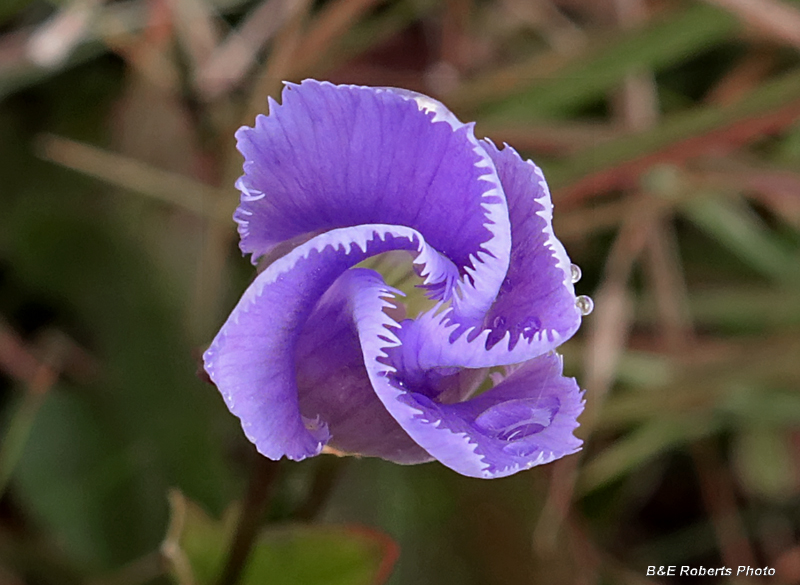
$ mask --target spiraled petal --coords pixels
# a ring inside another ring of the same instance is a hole
[[[385,303],[382,298],[389,292],[381,280],[374,275],[364,274],[351,281],[350,295],[367,371],[376,393],[388,411],[412,439],[437,460],[464,475],[482,478],[503,477],[577,451],[582,443],[571,434],[578,425],[577,418],[583,409],[582,394],[574,379],[562,377],[562,362],[559,355],[550,353],[529,361],[492,389],[466,402],[441,403],[424,388],[406,380],[404,372],[389,364],[387,348],[395,347],[402,341],[391,334],[397,324],[381,310]]]
[[[492,161],[473,135],[473,124],[460,124],[454,117],[438,120],[438,114],[417,101],[411,94],[386,88],[340,86],[306,80],[299,85],[286,85],[281,106],[271,100],[269,116],[258,116],[255,128],[244,127],[237,132],[238,148],[245,157],[244,174],[236,184],[242,192],[241,204],[234,217],[239,225],[242,250],[256,259],[281,242],[300,236],[343,227],[370,224],[404,225],[419,231],[431,246],[455,262],[460,276],[439,297],[452,298],[459,315],[467,321],[482,318],[497,293],[508,266],[510,231],[506,202]],[[455,282],[460,290],[452,296]]]
[[[229,409],[241,419],[244,432],[263,455],[275,460],[283,456],[298,460],[317,454],[330,438],[327,422],[318,416],[325,413],[301,412],[295,369],[295,349],[306,321],[325,292],[343,272],[369,256],[390,250],[403,249],[417,252],[414,260],[432,283],[440,282],[452,276],[454,265],[430,247],[416,230],[401,226],[367,225],[329,231],[306,242],[275,262],[257,277],[244,294],[204,355],[205,369],[222,394]]]
[[[331,436],[329,445],[339,451],[377,457],[405,464],[429,461],[433,458],[414,442],[387,411],[375,393],[367,374],[352,312],[352,291],[367,274],[369,281],[378,283],[378,293],[391,297],[393,290],[384,284],[381,275],[365,269],[354,268],[346,271],[323,296],[306,323],[298,340],[295,357],[300,409],[307,417],[318,417],[327,424]]]

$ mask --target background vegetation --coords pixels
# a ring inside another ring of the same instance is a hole
[[[182,584],[329,584],[646,584],[649,565],[775,567],[770,583],[800,583],[800,22],[800,2],[793,0],[111,0],[3,0],[0,8],[0,584]],[[488,482],[464,478],[435,463],[406,469],[380,461],[322,457],[300,464],[270,464],[255,455],[214,389],[197,376],[198,356],[254,274],[237,252],[231,213],[238,200],[232,183],[242,168],[232,131],[266,109],[266,95],[278,96],[282,82],[310,76],[340,82],[407,87],[436,96],[496,142],[508,141],[543,167],[555,192],[557,232],[584,273],[578,292],[592,295],[597,307],[578,336],[564,347],[568,369],[588,391],[579,435],[587,441],[581,454],[510,478]],[[738,582],[734,578],[703,578],[704,583]]]

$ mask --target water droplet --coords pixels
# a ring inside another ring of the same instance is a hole
[[[540,432],[551,423],[559,407],[559,401],[553,397],[514,399],[494,405],[483,412],[476,418],[475,424],[484,431],[500,440],[511,442],[518,441]]]
[[[593,300],[589,297],[585,295],[581,295],[576,298],[576,306],[580,312],[582,316],[586,316],[590,314],[593,310],[594,306]]]
[[[571,281],[573,284],[578,282],[582,276],[582,272],[579,266],[575,264],[571,264],[570,269],[571,277]]]
[[[506,319],[504,317],[500,316],[496,316],[493,321],[492,326],[492,328],[496,330],[504,328],[506,323]]]
[[[502,447],[502,451],[514,457],[529,457],[541,449],[536,442],[530,442],[522,440],[524,441],[510,442]],[[532,467],[532,461],[530,465]]]

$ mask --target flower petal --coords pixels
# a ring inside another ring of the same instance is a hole
[[[229,410],[241,419],[244,432],[262,454],[274,460],[284,456],[297,460],[317,454],[330,437],[326,422],[317,418],[318,413],[301,413],[295,369],[295,348],[304,325],[323,294],[344,271],[371,255],[395,249],[416,250],[415,264],[419,264],[426,283],[434,284],[452,278],[457,269],[449,260],[432,249],[415,230],[402,226],[366,225],[333,230],[309,240],[272,264],[250,285],[204,355],[205,368],[225,399]]]
[[[482,144],[495,163],[509,206],[512,240],[509,268],[495,301],[481,324],[469,326],[451,312],[443,312],[437,307],[413,321],[405,322],[400,336],[404,343],[394,353],[402,352],[406,367],[423,371],[435,367],[486,367],[519,363],[553,350],[573,335],[580,326],[581,320],[571,276],[571,264],[563,246],[554,234],[552,224],[552,204],[549,190],[540,169],[530,161],[524,161],[511,146],[499,151],[489,140]]]
[[[553,207],[549,190],[542,172],[531,160],[523,160],[515,150],[507,145],[499,151],[491,141],[485,140],[484,147],[494,162],[507,197],[512,229],[512,245],[509,269],[496,300],[487,316],[487,322],[492,328],[492,335],[487,341],[488,346],[494,345],[508,330],[510,349],[532,338],[536,332],[546,330],[562,342],[577,332],[581,322],[581,313],[577,306],[572,277],[571,262],[562,244],[555,236],[552,225]]]
[[[459,293],[453,296],[454,305],[462,320],[480,320],[495,298],[507,269],[510,238],[507,205],[492,161],[473,135],[472,124],[462,124],[452,117],[421,103],[411,93],[392,89],[334,85],[309,80],[284,88],[282,106],[270,101],[270,116],[258,116],[255,128],[242,128],[237,132],[238,146],[245,158],[245,174],[236,184],[242,192],[241,204],[234,216],[239,225],[242,250],[256,259],[283,241],[336,228],[366,224],[406,225],[419,231],[434,248],[452,260],[460,271]],[[436,298],[449,298],[449,289]]]
[[[431,456],[414,442],[387,411],[375,393],[367,374],[350,304],[352,291],[363,280],[379,284],[378,292],[392,297],[392,289],[385,285],[380,274],[365,269],[353,268],[345,272],[324,295],[307,321],[298,341],[295,355],[300,411],[308,417],[318,417],[327,424],[331,436],[329,445],[339,451],[377,457],[405,464],[419,463],[431,460]]]
[[[413,440],[433,457],[461,474],[482,478],[502,477],[576,452],[582,443],[571,434],[578,425],[576,418],[583,410],[582,394],[574,379],[562,377],[562,362],[560,356],[552,352],[529,361],[492,389],[466,402],[447,404],[437,402],[425,390],[408,383],[403,377],[404,372],[389,363],[387,349],[398,345],[401,341],[391,333],[396,326],[393,320],[382,311],[381,295],[386,294],[380,281],[362,282],[359,287],[351,291],[354,312],[367,370],[374,389],[386,408]]]

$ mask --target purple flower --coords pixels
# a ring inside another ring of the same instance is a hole
[[[237,186],[243,195],[235,216],[243,249],[255,261],[279,247],[290,250],[257,275],[204,355],[205,368],[258,451],[272,459],[301,459],[319,454],[324,446],[407,464],[436,459],[463,475],[487,478],[506,476],[577,451],[582,443],[572,435],[583,407],[582,394],[574,379],[562,377],[562,359],[553,350],[577,331],[582,315],[573,287],[574,268],[552,229],[552,202],[541,170],[507,146],[501,150],[474,137],[472,124],[463,124],[439,102],[406,90],[335,85],[310,80],[285,87],[281,106],[270,99],[270,114],[237,131],[238,147],[246,160]],[[401,293],[386,284],[379,273],[354,266],[368,257],[392,250],[407,250],[427,294],[437,305],[413,319],[394,321],[387,310]],[[488,367],[511,365],[487,392],[473,395]]]

